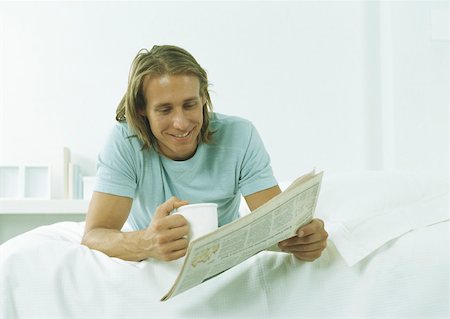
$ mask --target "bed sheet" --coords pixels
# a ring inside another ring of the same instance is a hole
[[[150,261],[132,263],[109,257],[99,252],[80,245],[84,223],[65,222],[38,228],[15,238],[0,246],[1,261],[0,266],[0,318],[221,318],[449,318],[449,222],[444,222],[414,230],[388,243],[353,267],[349,267],[342,258],[331,240],[323,256],[314,262],[302,262],[285,253],[262,252],[234,268],[166,302],[158,301],[164,291],[157,284],[158,274]]]
[[[159,302],[172,278],[163,275],[161,264],[151,260],[135,263],[109,257],[98,251],[92,250],[80,244],[85,223],[64,222],[40,227],[12,239],[0,246],[0,318],[218,318],[449,318],[450,283],[449,210],[449,182],[446,178],[399,172],[360,172],[336,176],[325,175],[315,216],[323,219],[330,234],[328,247],[320,258],[313,262],[302,262],[285,253],[262,252],[220,275],[196,287],[165,302]]]

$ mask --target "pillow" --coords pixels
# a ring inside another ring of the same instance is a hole
[[[315,216],[324,220],[326,224],[325,227],[337,249],[348,265],[352,266],[369,255],[387,242],[400,236],[409,231],[449,219],[449,182],[447,176],[437,176],[432,174],[396,171],[363,171],[359,172],[324,175]]]

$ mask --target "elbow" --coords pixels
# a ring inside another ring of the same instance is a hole
[[[80,244],[89,247],[87,248],[92,248],[91,245],[90,234],[92,230],[85,230],[85,231],[81,239],[81,240]]]
[[[88,246],[88,240],[87,242],[86,234],[84,234],[82,238],[81,237],[81,241],[80,244],[86,246]]]
[[[89,246],[89,242],[86,236],[86,234],[84,234],[82,238],[81,237],[81,241],[80,244],[89,247],[87,248],[91,248]]]

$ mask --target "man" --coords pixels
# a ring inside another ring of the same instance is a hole
[[[185,237],[188,233],[188,223],[182,215],[169,215],[172,210],[188,203],[213,202],[218,204],[219,226],[229,223],[237,218],[241,193],[252,211],[281,192],[273,175],[270,165],[270,159],[256,130],[249,121],[239,118],[212,113],[212,106],[208,91],[208,82],[206,72],[186,50],[173,46],[154,46],[151,51],[140,51],[132,63],[127,90],[116,111],[117,124],[111,133],[105,147],[99,156],[97,179],[86,220],[86,226],[82,244],[111,256],[136,261],[152,258],[167,261],[178,259],[186,254],[188,243]],[[312,261],[319,257],[326,246],[327,233],[321,220],[315,219],[299,229],[296,236],[279,243],[279,247],[284,251],[293,253],[298,259]],[[130,232],[122,232],[121,228],[127,220],[134,229]]]

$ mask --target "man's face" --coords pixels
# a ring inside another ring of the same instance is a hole
[[[198,137],[202,128],[204,99],[200,95],[200,84],[198,78],[192,75],[164,75],[159,77],[152,77],[145,80],[143,85],[145,98],[147,103],[146,108],[142,115],[147,117],[153,134],[156,138],[161,153],[165,156],[173,160],[185,160],[193,156],[196,150],[198,142]]]

